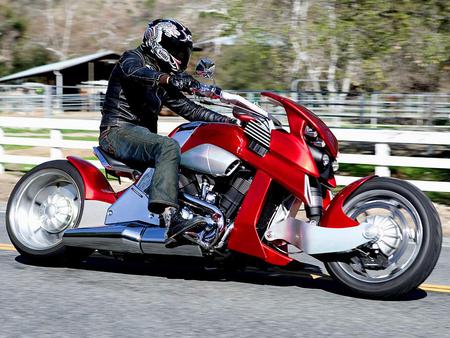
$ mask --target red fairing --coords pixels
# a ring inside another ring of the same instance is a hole
[[[281,103],[284,107],[287,113],[290,129],[292,134],[301,138],[304,125],[303,119],[311,127],[317,131],[319,136],[325,143],[332,157],[336,158],[338,151],[338,143],[335,136],[322,120],[321,120],[311,111],[305,107],[297,104],[293,101],[287,98],[268,92],[262,92],[261,95],[269,97]]]
[[[93,165],[89,162],[78,157],[68,156],[67,159],[78,171],[83,179],[85,190],[84,196],[86,200],[96,200],[112,204],[116,201],[117,197],[114,191],[102,173]]]
[[[376,176],[368,176],[352,183],[343,189],[332,199],[330,204],[324,213],[322,217],[320,222],[320,226],[332,228],[339,228],[350,227],[360,225],[357,221],[348,217],[343,210],[343,206],[348,197],[359,187],[364,183]]]
[[[258,171],[255,176],[246,195],[240,208],[234,223],[234,227],[231,233],[228,248],[243,253],[264,259],[265,259],[265,254],[256,230],[256,226],[266,199],[265,199],[272,179],[262,171]]]
[[[282,131],[274,130],[271,135],[270,150],[265,156],[261,157],[248,149],[248,139],[244,132],[240,127],[228,124],[208,124],[198,127],[181,149],[182,153],[192,148],[205,143],[212,144],[222,148],[232,153],[255,168],[264,171],[298,197],[305,201],[304,194],[304,187],[305,173],[315,177],[319,176],[318,170],[310,152],[306,144],[301,140],[292,135]]]
[[[283,266],[291,262],[290,258],[277,252],[269,247],[261,243],[256,230],[256,226],[265,203],[265,199],[272,180],[268,175],[261,171],[258,171],[255,176],[242,204],[234,223],[234,227],[231,233],[228,248],[235,251],[261,258],[271,264]]]

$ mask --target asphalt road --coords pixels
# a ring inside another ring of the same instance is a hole
[[[336,337],[450,337],[450,293],[416,290],[402,300],[396,301],[378,301],[354,298],[343,293],[335,283],[325,278],[314,279],[307,275],[295,275],[274,271],[264,271],[253,270],[226,276],[216,271],[206,271],[194,260],[179,260],[155,259],[149,262],[135,261],[124,262],[95,255],[77,268],[32,266],[7,246],[0,246],[0,337],[62,337],[66,336],[91,337],[179,336],[184,337],[270,337],[274,336],[287,337],[329,336]],[[446,242],[437,267],[426,283],[444,285],[450,285],[450,244]],[[4,213],[0,212],[0,243],[8,243],[4,225]]]

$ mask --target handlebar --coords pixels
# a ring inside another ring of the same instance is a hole
[[[251,102],[243,97],[242,96],[224,91],[220,88],[212,85],[208,85],[198,82],[190,89],[193,93],[199,96],[214,99],[219,99],[223,103],[230,104],[250,110],[255,115],[259,116],[267,120],[272,130],[277,126],[281,126],[280,122],[270,114],[257,105]],[[238,119],[244,122],[249,122],[244,119],[244,116],[235,115]]]
[[[207,85],[199,82],[195,86],[191,88],[191,91],[195,94],[202,97],[205,97],[213,99],[219,99],[221,98],[222,90],[221,88],[211,85]]]

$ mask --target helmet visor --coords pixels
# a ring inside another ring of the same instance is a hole
[[[187,67],[189,62],[192,50],[191,48],[181,48],[173,53],[172,52],[173,57],[179,61],[180,63],[180,65],[179,66],[181,71],[187,70],[186,69]]]

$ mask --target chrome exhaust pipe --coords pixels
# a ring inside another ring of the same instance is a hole
[[[101,250],[124,253],[143,254],[153,254],[186,256],[203,257],[201,250],[197,245],[188,245],[172,248],[165,248],[165,228],[155,227],[149,227],[142,223],[137,222],[135,223],[123,223],[99,227],[68,229],[63,236],[63,244],[70,247],[77,247]]]

